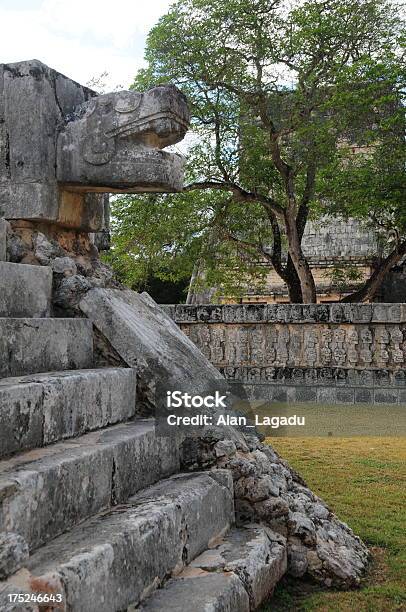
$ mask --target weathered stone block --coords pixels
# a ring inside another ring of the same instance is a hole
[[[352,304],[349,310],[349,318],[351,323],[367,323],[371,322],[373,314],[373,304]]]
[[[93,364],[93,336],[91,323],[85,319],[14,319],[0,318],[0,378],[45,372],[76,369],[91,368]]]
[[[373,403],[374,399],[374,394],[372,389],[368,389],[364,388],[362,389],[355,389],[355,402],[358,403],[365,403],[369,404]]]
[[[108,507],[126,502],[129,497],[141,489],[179,470],[179,458],[177,446],[171,438],[156,438],[153,421],[142,421],[118,425],[71,440],[29,453],[20,454],[0,463],[1,476],[0,483],[0,530],[11,530],[23,536],[32,550],[87,518]]]
[[[70,116],[65,128],[61,132],[58,139],[57,177],[59,182],[89,191],[89,187],[103,191],[122,190],[136,191],[151,190],[176,190],[182,187],[183,161],[181,156],[160,150],[164,147],[177,142],[183,138],[189,126],[189,113],[184,96],[174,86],[158,86],[143,94],[132,91],[123,91],[101,95],[82,105],[75,114]]]
[[[406,321],[406,305],[402,303],[377,303],[372,305],[372,323],[385,323],[387,322],[392,323],[400,323]]]
[[[23,564],[27,561],[29,554],[28,546],[24,539],[19,535],[15,533],[9,532],[8,533],[2,532],[0,535],[0,580],[4,580],[21,568]]]
[[[215,388],[216,382],[223,380],[218,370],[207,360],[186,335],[182,333],[176,325],[162,309],[145,294],[140,295],[128,290],[124,291],[100,289],[93,289],[87,293],[80,303],[81,310],[104,335],[128,365],[137,368],[137,374],[147,398],[154,405],[156,400],[155,395],[157,382],[168,389],[178,389],[180,385],[189,385],[194,394]]]
[[[52,286],[52,269],[45,267],[17,264],[5,262],[0,262],[0,317],[30,317],[35,318],[48,317],[50,313]]]
[[[53,221],[59,221],[59,190],[55,174],[56,160],[56,136],[63,117],[72,112],[76,106],[91,98],[95,93],[35,60],[10,64],[1,64],[0,69],[0,180],[0,211],[6,219],[39,219]]]
[[[323,388],[323,387],[317,389],[317,399],[318,403],[327,404],[333,404],[337,403],[336,388]]]
[[[406,406],[406,390],[404,389],[399,389],[399,404],[401,404]]]
[[[267,322],[270,323],[342,323],[347,324],[388,323],[400,323],[406,321],[406,309],[404,304],[343,304],[335,304],[237,304],[218,305],[206,304],[198,306],[181,304],[175,305],[166,305],[165,309],[174,319],[178,323],[210,322],[208,323],[221,322],[230,324]]]
[[[16,452],[46,445],[131,418],[135,412],[136,375],[134,369],[118,368],[105,368],[98,370],[72,371],[15,378],[0,379],[0,458]]]
[[[398,402],[399,396],[399,391],[396,389],[374,389],[374,399],[375,403],[382,404],[393,404]]]
[[[46,592],[54,585],[58,585],[68,609],[90,612],[113,612],[125,609],[132,603],[137,604],[159,585],[161,581],[173,573],[177,573],[196,556],[209,547],[211,542],[227,531],[233,520],[233,498],[232,489],[218,483],[207,474],[192,474],[172,477],[131,498],[126,506],[118,508],[89,520],[68,533],[57,538],[33,554],[27,563],[26,588],[33,586],[37,591]]]
[[[336,390],[336,403],[340,403],[345,404],[349,403],[352,404],[354,403],[354,394],[355,392],[353,388],[343,388],[337,387]]]
[[[317,400],[317,392],[315,388],[310,388],[302,386],[296,388],[296,400],[299,402],[316,402]]]
[[[249,597],[250,609],[254,610],[271,595],[276,585],[285,573],[287,568],[286,544],[283,538],[270,530],[257,525],[251,525],[239,529],[234,528],[225,536],[224,541],[214,549],[206,551],[191,563],[190,568],[196,568],[210,572],[222,571],[235,573],[240,579]]]
[[[190,609],[196,612],[242,612],[250,612],[249,598],[242,583],[234,573],[227,573],[223,572],[211,574],[200,570],[196,570],[169,581],[164,588],[157,591],[139,608],[142,612],[161,612],[165,610],[172,612],[185,612]]]

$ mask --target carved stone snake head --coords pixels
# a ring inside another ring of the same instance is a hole
[[[188,129],[190,117],[185,97],[175,86],[157,86],[144,93],[121,91],[97,96],[77,108],[75,112],[66,118],[66,123],[58,137],[58,150],[57,171],[58,181],[71,189],[92,191],[175,191],[181,187],[183,159],[176,154],[161,150],[182,140]]]

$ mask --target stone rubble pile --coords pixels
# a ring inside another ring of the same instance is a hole
[[[182,443],[181,464],[186,470],[207,469],[225,468],[231,471],[234,483],[236,517],[237,525],[258,522],[263,523],[280,535],[281,540],[287,547],[289,573],[295,577],[309,576],[328,587],[349,588],[359,585],[369,558],[368,549],[346,524],[339,520],[323,501],[308,488],[303,480],[278,454],[270,445],[263,444],[254,436],[244,436],[237,446],[234,441],[223,439],[187,439]]]

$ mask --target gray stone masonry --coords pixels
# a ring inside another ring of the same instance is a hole
[[[163,436],[159,429],[161,419],[145,422],[134,414],[134,368],[137,372],[137,414],[160,417],[158,408],[170,388],[209,396],[230,389],[228,368],[250,368],[249,377],[256,378],[255,369],[278,368],[315,371],[322,367],[338,370],[384,370],[395,376],[404,370],[404,307],[293,307],[289,309],[194,309],[181,324],[190,337],[148,296],[123,289],[99,258],[94,233],[106,230],[108,213],[107,192],[175,191],[181,187],[183,159],[163,148],[184,138],[190,115],[183,95],[173,86],[157,87],[143,94],[129,91],[98,95],[35,60],[0,66],[0,217],[6,219],[6,264],[0,266],[4,291],[0,331],[0,394],[3,435],[0,466],[0,537],[6,552],[1,558],[0,609],[10,609],[7,593],[61,593],[63,609],[75,612],[120,612],[141,603],[168,580],[168,590],[185,587],[175,578],[187,568],[192,601],[182,602],[183,612],[200,607],[211,588],[211,609],[220,612],[255,609],[286,570],[295,577],[308,576],[327,586],[343,588],[358,586],[368,564],[368,551],[360,539],[345,525],[270,446],[261,443],[254,430],[218,423]],[[226,400],[244,397],[244,384],[235,385]],[[52,306],[49,310],[49,272],[33,265],[52,269]],[[220,413],[210,406],[204,414],[215,418]],[[27,604],[27,611],[45,607]],[[95,373],[95,362],[104,367]]]
[[[344,402],[389,403],[404,403],[404,389],[406,385],[406,304],[376,304],[264,305],[206,305],[194,306],[178,305],[165,307],[166,312],[171,315],[183,331],[228,380],[242,383],[251,398],[284,401],[279,390],[289,390],[289,400],[323,402],[327,399],[325,387],[345,387],[350,395]],[[338,404],[343,400],[338,392],[332,391],[330,400]],[[302,387],[313,387],[312,393],[304,392]],[[362,388],[369,393],[361,393]]]
[[[0,378],[0,458],[21,451],[49,445],[60,440],[77,436],[93,430],[126,420],[134,416],[136,408],[136,373],[132,368],[105,368],[97,370],[81,370],[32,375],[14,378]]]
[[[124,503],[139,490],[179,470],[179,453],[175,441],[170,438],[156,438],[152,421],[134,421],[87,434],[76,439],[57,443],[46,448],[24,453],[0,462],[0,531],[10,530],[19,533],[27,542],[31,550],[35,549],[84,520],[111,506]]]
[[[205,550],[228,530],[234,519],[232,484],[230,477],[223,479],[224,485],[220,484],[208,474],[186,475],[182,474],[162,481],[131,498],[126,505],[101,514],[78,526],[70,532],[57,538],[31,556],[27,565],[28,572],[11,578],[7,584],[0,583],[0,590],[16,581],[30,592],[32,587],[41,592],[57,592],[63,594],[66,608],[74,611],[99,612],[113,612],[126,609],[130,602],[139,603],[165,579],[173,573],[178,573],[199,554]]]
[[[0,580],[3,580],[20,569],[28,559],[29,555],[28,547],[24,539],[19,535],[12,532],[0,533]]]
[[[311,261],[334,260],[338,261],[341,259],[348,262],[352,258],[359,260],[363,258],[368,260],[376,256],[379,251],[377,235],[356,219],[332,219],[328,217],[323,217],[315,221],[308,221],[303,237],[302,246],[305,255]]]
[[[14,319],[0,318],[0,378],[52,371],[91,368],[93,364],[93,349],[92,326],[90,322],[84,319],[28,319],[24,318]]]
[[[16,264],[0,261],[0,317],[23,317],[38,318],[50,316],[52,289],[52,269],[47,267]]]
[[[147,612],[160,612],[164,610],[171,612],[183,612],[187,601],[190,609],[203,612],[209,609],[221,612],[227,611],[232,612],[254,610],[272,594],[275,586],[285,573],[287,568],[286,545],[284,538],[268,529],[258,525],[241,528],[234,528],[213,548],[207,550],[200,555],[178,576],[170,580],[163,589],[158,590],[141,606],[141,610]]]
[[[249,597],[250,609],[257,609],[260,604],[271,596],[276,585],[285,573],[287,569],[286,541],[283,537],[269,529],[258,525],[248,525],[242,528],[233,528],[220,544],[214,549],[207,551],[195,559],[191,564],[191,568],[198,568],[204,571],[218,571],[233,572],[240,578]]]
[[[343,324],[378,323],[382,324],[389,323],[395,324],[406,323],[406,303],[379,303],[363,304],[335,303],[333,304],[268,304],[216,305],[211,304],[191,305],[163,305],[162,307],[178,324],[187,323],[204,323],[245,324],[249,323],[298,324],[330,323]]]
[[[307,573],[326,585],[344,587],[358,584],[368,558],[367,550],[360,540],[308,489],[298,475],[285,464],[270,447],[261,444],[256,436],[249,435],[234,427],[224,425],[216,427],[206,427],[194,433],[191,427],[181,440],[181,468],[188,471],[227,468],[233,475],[237,522],[262,522],[287,539],[288,552],[300,548],[302,575]],[[179,329],[171,318],[146,294],[138,295],[128,290],[93,289],[86,294],[79,305],[83,313],[87,315],[127,365],[137,367],[138,388],[149,401],[148,407],[151,411],[158,406],[160,394],[166,395],[166,389],[185,388],[194,393],[204,393],[207,388],[212,392],[224,384],[224,379],[197,348]],[[307,532],[297,533],[289,521],[293,512],[299,512],[301,521],[310,521],[312,536],[308,537]],[[297,554],[289,555],[291,570],[297,574],[299,570],[296,560]],[[188,410],[194,414],[200,410]],[[319,521],[318,510],[323,518]],[[303,500],[297,504],[297,497]]]
[[[195,612],[242,612],[250,612],[249,598],[242,583],[234,573],[230,572],[212,573],[195,571],[170,580],[164,589],[157,590],[148,601],[139,608],[142,612],[183,612],[191,610]],[[135,612],[136,608],[130,607],[129,612]]]

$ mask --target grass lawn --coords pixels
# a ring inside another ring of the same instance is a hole
[[[305,479],[310,488],[325,500],[341,519],[348,523],[370,548],[373,558],[368,574],[359,590],[345,592],[322,590],[316,586],[305,582],[287,578],[279,584],[271,601],[262,608],[260,612],[305,610],[339,612],[366,611],[370,612],[406,610],[406,438],[385,437],[331,438],[278,438],[268,439],[274,447]]]

